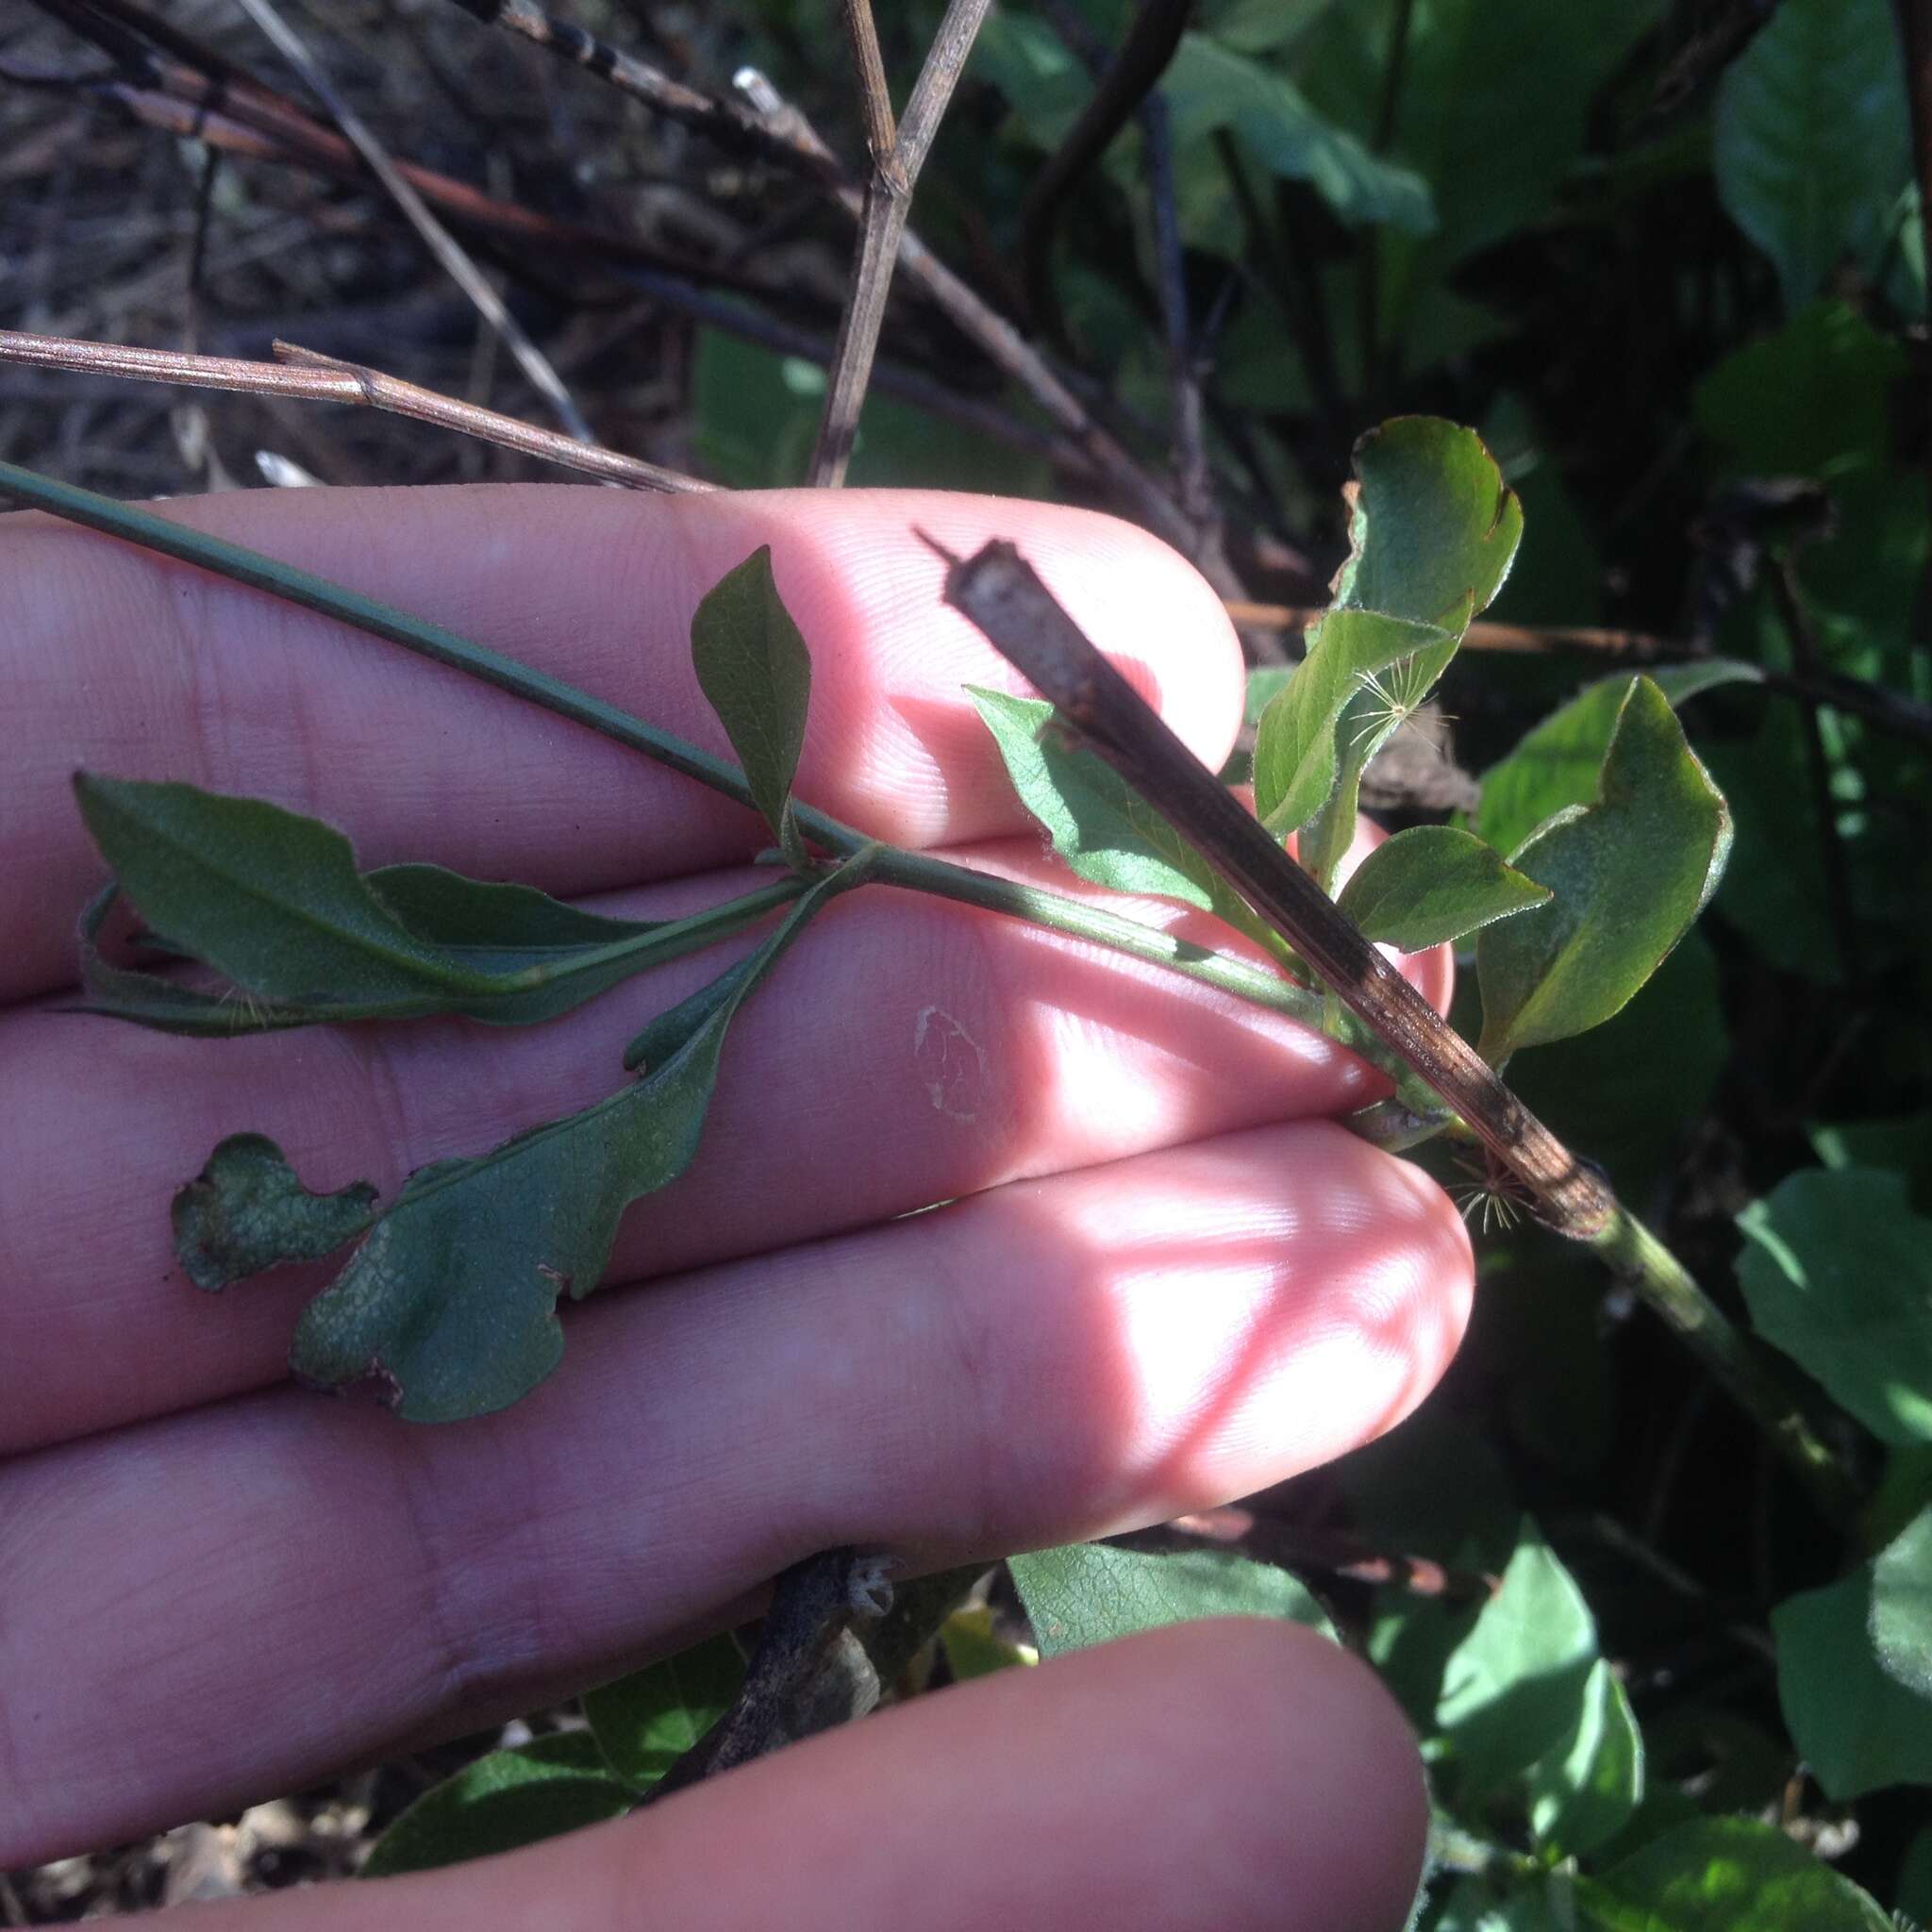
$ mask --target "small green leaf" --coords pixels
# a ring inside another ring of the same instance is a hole
[[[82,1008],[171,1031],[215,1036],[358,1020],[455,1014],[493,1024],[529,1024],[558,1017],[634,974],[746,927],[806,890],[798,879],[781,879],[728,904],[671,923],[614,920],[582,911],[525,886],[479,882],[432,865],[399,865],[358,874],[347,841],[330,826],[263,801],[220,796],[185,785],[115,781],[82,774],[75,784],[87,822],[126,891],[175,955],[208,962],[235,984],[217,992],[106,963],[94,943],[110,899],[98,899],[81,922]]]
[[[1869,271],[1885,243],[1887,217],[1910,175],[1909,134],[1903,69],[1892,14],[1885,0],[1785,0],[1724,75],[1714,106],[1711,158],[1718,193],[1727,212],[1776,265],[1788,308],[1796,308],[1816,294],[1846,256]]]
[[[1289,1573],[1236,1555],[1206,1550],[1157,1555],[1089,1542],[1008,1558],[1008,1567],[1045,1658],[1146,1629],[1209,1617],[1254,1615],[1285,1618],[1334,1635],[1327,1619],[1309,1591]]]
[[[1834,1398],[1883,1440],[1895,1445],[1932,1441],[1932,1222],[1911,1211],[1904,1176],[1878,1169],[1799,1170],[1738,1217],[1748,1244],[1739,1260],[1739,1279],[1757,1331],[1822,1383]]]
[[[1357,482],[1350,525],[1351,555],[1338,575],[1334,608],[1374,610],[1459,634],[1500,591],[1516,555],[1523,529],[1522,506],[1476,432],[1442,419],[1411,415],[1390,420],[1359,438],[1353,455]]]
[[[630,1041],[622,1058],[625,1071],[654,1070],[675,1056],[721,1008],[735,1001],[748,977],[758,968],[756,952],[724,970],[678,1003],[658,1014]]]
[[[1662,691],[1649,678],[1633,679],[1604,759],[1597,804],[1551,820],[1510,858],[1516,869],[1555,891],[1555,904],[1484,929],[1476,945],[1484,1010],[1480,1051],[1496,1065],[1517,1049],[1583,1032],[1620,1010],[1688,930],[1720,877],[1732,833],[1725,802],[1690,749]]]
[[[229,1137],[216,1146],[199,1176],[177,1191],[172,1205],[175,1251],[190,1279],[202,1289],[216,1290],[277,1264],[323,1257],[361,1233],[372,1222],[377,1190],[360,1181],[331,1194],[314,1194],[303,1187],[276,1143],[259,1134],[245,1133]]]
[[[758,808],[782,843],[787,841],[787,807],[804,738],[810,686],[810,661],[807,646],[775,586],[770,546],[765,544],[723,577],[700,602],[691,623],[692,658],[703,692],[722,722]]]
[[[745,1677],[744,1660],[728,1633],[721,1633],[679,1654],[641,1669],[585,1695],[583,1710],[608,1768],[635,1790],[653,1786],[679,1757],[695,1745],[735,1701]]]
[[[451,1865],[513,1849],[618,1817],[630,1808],[634,1796],[605,1766],[595,1740],[587,1731],[554,1734],[515,1749],[497,1751],[478,1759],[419,1798],[383,1833],[361,1870],[362,1878],[379,1878]]]
[[[327,1387],[375,1377],[405,1420],[442,1423],[491,1412],[518,1399],[555,1368],[563,1347],[555,1304],[564,1291],[578,1299],[596,1289],[625,1208],[682,1174],[697,1148],[726,1029],[740,1005],[820,905],[845,886],[836,874],[805,896],[703,1023],[645,1077],[583,1112],[532,1127],[484,1157],[441,1162],[414,1174],[337,1276],[302,1312],[290,1363],[297,1377]]]
[[[992,1610],[987,1605],[969,1605],[954,1612],[941,1628],[940,1639],[953,1680],[962,1682],[1006,1669],[1038,1664],[1040,1654],[1034,1646],[1005,1641],[997,1630]]]
[[[1920,1512],[1874,1560],[1870,1631],[1874,1652],[1885,1674],[1917,1698],[1921,1711],[1932,1716],[1932,1507]]]
[[[1610,1932],[1892,1932],[1887,1916],[1870,1896],[1778,1830],[1748,1818],[1702,1819],[1670,1832],[1609,1869],[1579,1900],[1582,1925]]]
[[[1645,1792],[1643,1741],[1626,1694],[1608,1663],[1600,1658],[1591,1667],[1575,1725],[1568,1738],[1529,1768],[1530,1825],[1540,1845],[1564,1857],[1586,1854],[1613,1838],[1633,1816]]]
[[[1527,1771],[1575,1737],[1586,1711],[1590,1679],[1598,1656],[1595,1624],[1577,1586],[1531,1524],[1525,1522],[1498,1591],[1483,1607],[1473,1628],[1449,1657],[1436,1711],[1436,1723],[1454,1747],[1463,1803]]]
[[[1369,678],[1455,639],[1438,626],[1364,610],[1332,610],[1310,636],[1307,654],[1291,679],[1264,710],[1258,728],[1253,773],[1257,813],[1272,832],[1283,837],[1309,822],[1335,790],[1339,773],[1337,728],[1344,707]]]
[[[1506,758],[1484,773],[1474,831],[1501,853],[1514,853],[1541,826],[1572,806],[1588,805],[1595,796],[1600,768],[1628,692],[1629,677],[1622,675],[1595,681],[1535,726]],[[1714,658],[1657,668],[1649,675],[1674,708],[1702,691],[1729,682],[1763,680],[1761,668],[1737,659]]]
[[[1509,867],[1492,847],[1470,834],[1446,826],[1426,825],[1397,832],[1370,854],[1341,891],[1339,903],[1369,938],[1411,952],[1452,941],[1491,923],[1551,899],[1550,891]]]
[[[1052,838],[1057,854],[1081,877],[1115,891],[1171,899],[1207,910],[1274,951],[1278,940],[1171,823],[1097,756],[1063,739],[1049,703],[967,686],[967,691],[995,741],[1018,796]]]

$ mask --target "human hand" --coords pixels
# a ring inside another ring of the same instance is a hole
[[[214,1300],[172,1269],[164,1204],[226,1133],[270,1132],[313,1186],[400,1177],[612,1091],[620,1048],[642,1019],[716,972],[716,958],[673,962],[554,1024],[510,1033],[445,1022],[187,1041],[47,1009],[72,972],[72,920],[100,875],[67,787],[75,766],[272,797],[344,827],[363,865],[426,858],[653,918],[724,897],[765,836],[738,808],[573,726],[319,618],[74,528],[23,516],[0,521],[0,1866],[43,1858],[226,1807],[552,1700],[748,1613],[761,1581],[813,1549],[887,1545],[921,1567],[1099,1534],[1218,1503],[1327,1459],[1391,1424],[1427,1391],[1460,1335],[1472,1272],[1460,1221],[1430,1182],[1331,1124],[1384,1084],[1335,1045],[1205,989],[994,917],[891,891],[857,892],[817,921],[735,1026],[695,1166],[625,1219],[608,1291],[569,1314],[563,1367],[512,1411],[448,1428],[414,1428],[279,1383],[293,1312],[323,1274],[292,1269]],[[1399,1926],[1419,1868],[1424,1808],[1412,1742],[1384,1691],[1341,1651],[1285,1625],[1191,1625],[945,1693],[764,1761],[596,1834],[386,1888],[287,1895],[244,1908],[286,1925],[601,1924],[632,1914],[720,1926],[1061,1923],[1074,1909],[1123,1927]],[[1138,531],[1078,512],[957,497],[834,494],[672,499],[549,489],[222,496],[170,511],[425,614],[721,748],[691,675],[685,638],[698,595],[762,541],[814,655],[815,689],[800,794],[873,833],[1081,891],[1046,862],[958,686],[1015,681],[938,592],[915,522],[958,551],[1015,537],[1092,637],[1132,660],[1179,734],[1213,764],[1240,720],[1241,667],[1218,605],[1191,571]],[[1444,961],[1415,968],[1440,999]]]

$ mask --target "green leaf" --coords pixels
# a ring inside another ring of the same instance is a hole
[[[1470,620],[1491,602],[1507,577],[1522,537],[1521,505],[1476,432],[1442,419],[1409,415],[1390,420],[1359,438],[1353,456],[1357,480],[1350,526],[1351,554],[1338,577],[1334,608],[1371,609],[1460,635]]]
[[[235,984],[219,993],[106,963],[94,944],[109,901],[98,899],[82,921],[83,1008],[179,1033],[219,1036],[354,1020],[454,1014],[494,1024],[529,1024],[558,1017],[642,970],[690,952],[753,923],[805,890],[797,880],[779,880],[727,905],[671,923],[620,921],[584,912],[525,886],[479,882],[432,865],[399,865],[358,874],[348,841],[330,826],[264,801],[211,794],[183,784],[111,780],[83,774],[75,781],[84,817],[125,890],[173,951],[213,966]]]
[[[513,1849],[618,1817],[631,1807],[633,1795],[606,1767],[594,1739],[587,1732],[550,1735],[520,1748],[492,1752],[419,1797],[383,1834],[361,1869],[361,1877],[375,1878],[438,1868]]]
[[[1274,951],[1279,941],[1171,823],[1097,756],[1065,740],[1049,703],[968,686],[966,691],[996,742],[1016,793],[1051,837],[1056,852],[1082,879],[1120,892],[1170,899],[1209,911]]]
[[[1690,749],[1660,687],[1643,676],[1633,680],[1603,762],[1597,805],[1552,820],[1510,858],[1519,871],[1556,892],[1555,904],[1483,930],[1476,948],[1485,1013],[1479,1049],[1494,1065],[1523,1047],[1580,1033],[1617,1013],[1681,940],[1717,883],[1731,841],[1731,821],[1724,800]]]
[[[1886,0],[1784,0],[1723,77],[1714,108],[1712,163],[1719,195],[1730,216],[1777,266],[1787,306],[1792,309],[1810,300],[1846,256],[1869,271],[1885,241],[1887,218],[1909,176],[1909,136],[1903,73],[1894,21]]]
[[[1177,150],[1202,142],[1218,130],[1233,129],[1263,169],[1279,178],[1307,181],[1336,213],[1352,225],[1386,223],[1420,235],[1435,227],[1435,217],[1427,185],[1413,172],[1371,152],[1362,142],[1321,115],[1288,80],[1267,67],[1197,32],[1185,35],[1162,82]]]
[[[1874,1652],[1885,1674],[1917,1698],[1922,1712],[1932,1713],[1932,1507],[1921,1511],[1874,1560],[1870,1630]]]
[[[1310,636],[1307,656],[1287,686],[1271,701],[1259,721],[1254,764],[1256,811],[1271,831],[1282,837],[1309,822],[1335,790],[1339,776],[1338,728],[1343,708],[1368,678],[1455,641],[1441,627],[1364,610],[1332,610]]]
[[[1904,1176],[1878,1169],[1796,1172],[1738,1217],[1748,1244],[1739,1259],[1739,1279],[1757,1331],[1823,1384],[1833,1397],[1883,1440],[1895,1445],[1932,1441],[1932,1221],[1911,1211]]]
[[[734,1703],[744,1681],[745,1662],[728,1633],[721,1633],[675,1656],[661,1660],[584,1695],[583,1710],[608,1767],[635,1790],[653,1786],[678,1757],[694,1746]]]
[[[1453,1746],[1463,1802],[1531,1769],[1574,1738],[1586,1713],[1590,1678],[1598,1657],[1595,1625],[1579,1589],[1527,1521],[1499,1588],[1447,1662],[1435,1722]]]
[[[1543,824],[1573,806],[1587,805],[1595,796],[1600,768],[1630,688],[1627,675],[1594,681],[1530,730],[1506,758],[1484,773],[1474,829],[1482,839],[1503,853],[1513,853]],[[1713,658],[1679,665],[1660,666],[1648,675],[1674,708],[1706,690],[1738,681],[1761,682],[1762,669],[1739,659]]]
[[[176,1192],[172,1207],[175,1252],[192,1282],[211,1291],[280,1263],[319,1258],[346,1243],[371,1224],[377,1190],[367,1182],[357,1182],[332,1194],[314,1194],[303,1187],[276,1142],[259,1134],[247,1133],[227,1137],[215,1147],[201,1174]]]
[[[1587,1853],[1612,1839],[1633,1816],[1644,1793],[1644,1755],[1641,1736],[1624,1690],[1608,1663],[1600,1658],[1591,1667],[1575,1725],[1568,1738],[1529,1768],[1529,1821],[1539,1845],[1565,1857]]]
[[[1280,1617],[1334,1635],[1324,1611],[1306,1587],[1287,1572],[1234,1555],[1208,1550],[1156,1555],[1089,1542],[1008,1558],[1009,1570],[1045,1658],[1142,1630],[1203,1618],[1252,1615]]]
[[[1890,1921],[1874,1900],[1783,1833],[1752,1819],[1704,1819],[1680,1827],[1641,1849],[1597,1879],[1581,1900],[1583,1924],[1611,1932],[1890,1932]]]
[[[580,1299],[597,1287],[625,1208],[682,1174],[697,1148],[726,1029],[741,1003],[821,904],[844,886],[837,874],[803,898],[730,991],[675,1052],[640,1081],[584,1111],[531,1128],[484,1157],[442,1161],[412,1174],[396,1201],[376,1222],[333,1283],[308,1305],[297,1325],[290,1363],[297,1377],[328,1387],[376,1377],[398,1414],[414,1422],[456,1421],[505,1407],[541,1381],[560,1358],[563,1341],[555,1304],[563,1291]]]
[[[702,598],[691,623],[691,655],[702,691],[723,724],[759,809],[782,843],[787,841],[787,807],[805,732],[810,684],[810,662],[807,645],[775,587],[770,545],[763,545],[725,575]]]
[[[1504,917],[1550,900],[1550,891],[1511,869],[1492,847],[1468,833],[1446,826],[1424,825],[1398,832],[1372,852],[1343,888],[1338,902],[1370,938],[1410,953],[1454,940]]]
[[[1040,1661],[1040,1652],[1031,1645],[1008,1641],[999,1634],[991,1609],[987,1605],[968,1605],[951,1614],[940,1630],[940,1639],[953,1680],[962,1682],[1009,1668],[1030,1666]]]

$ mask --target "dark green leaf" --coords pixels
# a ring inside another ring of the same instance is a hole
[[[1505,855],[1516,852],[1534,831],[1569,807],[1588,804],[1595,796],[1601,765],[1630,687],[1625,675],[1593,682],[1528,732],[1508,756],[1483,774],[1475,830],[1488,842]],[[1681,665],[1661,666],[1649,675],[1674,708],[1704,691],[1736,681],[1762,681],[1761,669],[1738,659],[1713,658]]]
[[[1574,1738],[1585,1716],[1590,1678],[1598,1657],[1594,1622],[1573,1578],[1526,1522],[1497,1593],[1483,1607],[1473,1628],[1448,1659],[1435,1720],[1453,1746],[1464,1802],[1530,1769]]]
[[[745,996],[818,907],[843,886],[836,877],[808,892],[755,957],[757,963],[673,1055],[640,1081],[583,1112],[536,1126],[481,1158],[443,1161],[414,1174],[332,1284],[307,1306],[296,1329],[290,1363],[298,1377],[328,1387],[376,1377],[398,1414],[411,1421],[454,1421],[500,1409],[534,1387],[557,1364],[563,1344],[555,1305],[561,1292],[579,1299],[596,1288],[625,1208],[680,1174],[696,1151],[727,1025]]]
[[[1171,899],[1207,910],[1274,950],[1275,937],[1174,826],[1099,758],[1064,739],[1049,704],[967,686],[967,692],[993,737],[1017,794],[1051,837],[1057,853],[1080,877],[1116,891]]]
[[[1279,1617],[1333,1634],[1324,1611],[1305,1587],[1287,1572],[1240,1557],[1208,1550],[1156,1555],[1089,1542],[1009,1558],[1009,1568],[1044,1658],[1145,1629],[1208,1617],[1252,1615]]]
[[[1748,1244],[1739,1260],[1739,1279],[1757,1330],[1819,1380],[1840,1404],[1884,1440],[1896,1445],[1932,1441],[1932,1222],[1911,1211],[1903,1175],[1876,1169],[1800,1170],[1738,1217]]]
[[[1644,1756],[1641,1737],[1625,1693],[1608,1663],[1600,1658],[1591,1667],[1575,1725],[1567,1739],[1532,1765],[1528,1773],[1530,1824],[1539,1844],[1563,1857],[1588,1853],[1613,1838],[1634,1815],[1644,1790]]]
[[[786,810],[804,737],[810,687],[810,659],[806,644],[775,586],[770,546],[765,544],[723,577],[701,601],[691,622],[692,658],[703,692],[722,722],[760,811],[783,843],[786,839]]]
[[[1610,1932],[1890,1932],[1889,1920],[1873,1899],[1779,1830],[1747,1818],[1704,1819],[1674,1830],[1616,1865],[1591,1888],[1603,1897],[1582,1899],[1582,1924]]]
[[[1932,1720],[1932,1507],[1920,1512],[1874,1560],[1870,1631],[1875,1656],[1886,1674],[1913,1696],[1922,1713]]]
[[[1468,833],[1446,826],[1416,826],[1395,834],[1372,852],[1343,888],[1338,902],[1370,938],[1410,953],[1457,939],[1492,922],[1550,899],[1550,891],[1511,869],[1492,847]]]
[[[1603,762],[1598,804],[1552,820],[1511,857],[1517,869],[1556,892],[1555,904],[1482,930],[1476,948],[1484,1008],[1481,1051],[1495,1064],[1522,1047],[1583,1032],[1619,1011],[1680,940],[1714,889],[1730,844],[1731,822],[1724,802],[1687,743],[1666,696],[1652,680],[1634,679]]]
[[[746,980],[758,967],[756,952],[726,969],[685,998],[654,1017],[628,1043],[622,1060],[625,1071],[655,1070],[681,1050],[700,1028],[722,1008],[736,1001]]]
[[[1356,444],[1354,462],[1357,482],[1350,525],[1351,554],[1338,578],[1334,608],[1365,608],[1459,634],[1499,591],[1514,558],[1523,529],[1521,505],[1478,436],[1472,430],[1437,417],[1395,417],[1366,433]]]
[[[1259,165],[1279,178],[1307,181],[1343,220],[1355,225],[1387,223],[1421,234],[1436,225],[1427,185],[1414,173],[1372,152],[1356,138],[1326,120],[1280,74],[1196,32],[1185,35],[1162,82],[1177,149],[1202,142],[1219,129],[1235,130]]]
[[[1811,300],[1846,256],[1867,270],[1874,265],[1885,237],[1887,218],[1909,176],[1909,130],[1895,23],[1886,0],[1784,0],[1724,75],[1714,108],[1712,163],[1720,198],[1734,220],[1776,264],[1788,308]]]
[[[388,1827],[360,1871],[364,1878],[387,1877],[486,1857],[616,1818],[631,1807],[633,1794],[607,1770],[595,1740],[588,1732],[546,1736],[518,1749],[492,1752],[427,1791]]]
[[[175,952],[218,968],[235,986],[216,992],[105,963],[93,943],[107,902],[98,900],[82,924],[85,1008],[177,1032],[216,1036],[352,1020],[456,1014],[494,1024],[527,1024],[558,1017],[631,975],[743,928],[805,890],[797,880],[779,880],[727,905],[671,923],[621,921],[584,912],[525,886],[478,882],[432,865],[399,865],[358,875],[348,842],[331,827],[263,801],[220,796],[185,785],[108,780],[84,774],[75,783],[87,822],[128,894]]]
[[[1454,635],[1435,626],[1365,610],[1331,610],[1310,636],[1307,657],[1291,679],[1264,710],[1258,728],[1253,773],[1257,811],[1271,831],[1283,836],[1308,823],[1335,790],[1339,774],[1338,727],[1343,708],[1369,679],[1454,641]]]
[[[744,1680],[744,1660],[728,1633],[721,1633],[677,1655],[646,1667],[584,1695],[583,1709],[608,1767],[633,1789],[641,1790],[655,1784],[675,1761],[697,1742],[734,1702]]]
[[[217,1145],[201,1174],[176,1192],[172,1205],[175,1252],[191,1280],[203,1289],[216,1290],[277,1264],[323,1257],[361,1233],[372,1221],[377,1190],[362,1181],[331,1194],[314,1194],[304,1188],[275,1142],[256,1133],[228,1137]]]

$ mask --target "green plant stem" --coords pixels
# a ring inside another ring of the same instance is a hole
[[[1851,1522],[1859,1503],[1858,1491],[1846,1470],[1810,1425],[1784,1377],[1756,1343],[1727,1319],[1668,1248],[1621,1203],[1608,1224],[1590,1244],[1617,1278],[1636,1291],[1685,1341],[1734,1399],[1760,1425],[1804,1480],[1827,1519],[1841,1524]]]

